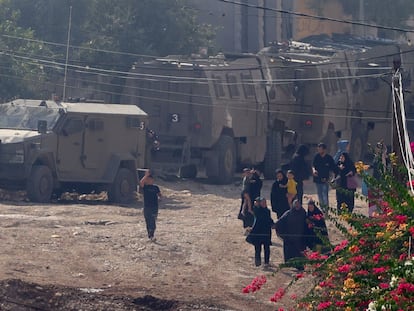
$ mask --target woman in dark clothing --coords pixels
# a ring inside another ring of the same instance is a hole
[[[323,245],[326,245],[326,243],[329,243],[328,232],[323,213],[315,204],[313,200],[308,201],[308,208],[306,218],[306,224],[307,224],[305,236],[306,236],[306,244],[311,250],[322,252],[323,250]]]
[[[296,187],[297,189],[297,197],[301,204],[302,203],[303,193],[303,181],[308,179],[311,174],[311,171],[305,160],[305,156],[308,155],[309,151],[308,147],[304,145],[300,145],[295,153],[292,158],[290,164],[290,169],[295,172],[295,180],[297,183]]]
[[[260,267],[261,263],[261,251],[263,245],[264,251],[264,260],[265,266],[269,265],[270,254],[271,236],[271,230],[274,224],[270,211],[267,207],[266,199],[262,198],[258,198],[258,201],[260,201],[259,205],[253,207],[253,211],[255,218],[253,227],[247,238],[248,241],[254,245],[255,249],[255,265]]]
[[[243,199],[241,209],[241,213],[243,224],[243,228],[245,228],[252,227],[254,222],[254,214],[252,204],[252,202],[250,198],[249,193],[247,190],[243,190],[242,193],[242,197]]]
[[[306,212],[298,200],[295,200],[292,205],[292,208],[283,214],[281,217],[275,224],[276,233],[277,233],[279,237],[283,239],[283,245],[284,261],[286,262],[290,260],[290,259],[304,257],[303,252],[306,247],[305,242],[305,238]]]
[[[352,188],[348,187],[348,177],[352,176],[356,174],[356,170],[354,162],[351,159],[348,153],[344,152],[340,155],[337,165],[337,178],[339,178],[336,190],[337,208],[339,212],[345,204],[350,214],[353,212],[354,206],[354,195],[357,188]]]
[[[275,226],[277,235],[283,240],[283,256],[286,262],[294,258],[300,258],[304,256],[303,253],[306,247],[305,240],[305,236],[306,212],[303,208],[299,201],[300,200],[294,200],[291,209],[284,213],[276,223]],[[298,266],[299,269],[303,267]]]
[[[276,213],[279,219],[283,214],[285,212],[290,208],[287,197],[287,184],[288,180],[286,176],[282,170],[276,170],[276,179],[273,184],[271,190],[271,205],[272,211]]]

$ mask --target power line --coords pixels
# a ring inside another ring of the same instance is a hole
[[[246,7],[260,9],[267,11],[297,16],[304,17],[321,20],[347,24],[362,26],[379,29],[388,30],[407,33],[414,33],[414,30],[410,29],[406,29],[397,27],[393,27],[381,25],[377,25],[363,22],[344,20],[316,15],[305,13],[296,12],[287,10],[278,9],[245,3],[238,2],[230,0],[218,0],[218,1]]]

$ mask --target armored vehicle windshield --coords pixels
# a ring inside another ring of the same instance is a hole
[[[54,127],[59,117],[59,111],[58,107],[49,107],[46,101],[42,101],[40,105],[38,100],[36,105],[26,102],[19,102],[22,100],[17,100],[19,101],[0,104],[0,128],[5,129],[32,130],[38,130],[38,121],[47,121],[47,127],[50,131]]]

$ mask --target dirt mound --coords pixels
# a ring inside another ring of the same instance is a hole
[[[109,310],[130,311],[134,310],[141,311],[153,311],[164,310],[168,311],[183,310],[223,310],[216,307],[197,304],[188,304],[173,300],[168,300],[160,299],[150,295],[136,298],[128,297],[122,297],[111,295],[101,294],[98,290],[90,289],[80,289],[56,286],[42,286],[33,283],[29,283],[16,279],[0,281],[0,309],[4,311],[60,310],[62,311],[77,310],[90,311]]]

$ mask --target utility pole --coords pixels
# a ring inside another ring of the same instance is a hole
[[[403,157],[403,150],[405,150],[405,145],[404,132],[403,121],[401,111],[401,101],[399,96],[399,92],[401,85],[401,58],[397,58],[393,60],[393,68],[394,72],[392,78],[392,90],[394,99],[393,106],[393,125],[392,134],[393,132],[392,141],[392,150],[395,154],[397,161],[397,169],[393,172],[398,181],[404,182],[404,175],[399,171],[399,167],[404,164]]]

